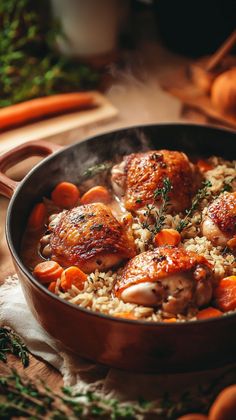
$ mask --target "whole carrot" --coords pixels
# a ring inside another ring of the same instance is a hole
[[[59,113],[66,111],[80,109],[85,109],[93,105],[93,95],[88,93],[82,92],[73,93],[53,95],[51,96],[34,99],[4,108],[0,108],[0,129],[4,129],[10,127],[10,126],[24,123],[34,119]]]

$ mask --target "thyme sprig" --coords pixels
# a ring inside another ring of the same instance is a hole
[[[159,401],[154,403],[141,399],[131,404],[119,402],[117,399],[105,398],[92,392],[78,393],[74,393],[70,387],[62,387],[60,392],[55,392],[39,380],[33,381],[21,376],[14,369],[9,376],[0,377],[0,418],[8,418],[17,417],[32,418],[35,420],[41,420],[45,418],[59,420],[91,419],[92,420],[98,418],[115,420],[122,419],[134,419],[143,420],[148,418],[163,419],[172,419],[189,409],[193,405],[193,401],[190,394],[183,394],[183,401],[176,401],[166,394]],[[202,405],[198,404],[198,409],[203,409]]]
[[[16,371],[12,371],[11,375],[0,378],[0,393],[2,397],[0,401],[0,418],[20,417],[21,416],[33,418],[36,420],[45,418],[61,420],[72,419],[93,419],[97,418],[110,419],[144,419],[147,413],[158,415],[162,410],[143,400],[134,404],[129,404],[121,403],[115,399],[104,398],[99,395],[92,392],[78,393],[74,393],[70,387],[62,387],[60,392],[55,392],[47,386],[41,381],[37,380],[33,382],[27,378],[20,376]]]
[[[207,180],[202,183],[202,187],[200,188],[195,196],[192,201],[191,207],[187,210],[186,211],[185,217],[181,220],[180,221],[177,226],[176,229],[178,232],[182,232],[184,229],[188,227],[190,223],[190,219],[195,211],[196,211],[203,199],[207,198],[210,194],[209,188],[213,185],[212,184],[209,180]]]
[[[235,180],[236,182],[236,177],[232,177],[226,181],[224,181],[222,191],[221,189],[220,193],[228,192],[232,192],[233,190],[233,185],[232,185]]]
[[[163,187],[156,190],[155,190],[154,194],[154,198],[155,202],[159,197],[162,199],[160,209],[159,207],[158,215],[157,220],[156,218],[154,229],[155,233],[158,233],[162,228],[165,220],[165,216],[170,203],[170,199],[169,194],[172,188],[172,185],[170,180],[168,177],[163,180]]]
[[[83,180],[84,179],[88,178],[92,178],[104,172],[107,172],[112,168],[113,164],[112,162],[106,161],[102,163],[101,163],[91,166],[84,171],[82,175]]]
[[[27,347],[25,345],[17,335],[7,327],[0,327],[0,360],[6,363],[7,361],[7,354],[11,353],[21,360],[22,363],[25,368],[29,365],[29,355]]]
[[[50,419],[59,420],[91,419],[92,420],[97,418],[114,420],[123,419],[130,419],[144,420],[149,418],[172,420],[190,412],[207,413],[210,406],[221,389],[231,384],[235,383],[236,373],[235,368],[229,368],[229,370],[218,376],[209,384],[196,386],[189,390],[185,390],[179,395],[173,396],[168,393],[164,393],[158,400],[151,402],[144,399],[140,399],[131,403],[122,403],[116,399],[108,398],[93,392],[76,392],[70,387],[63,387],[57,392],[53,390],[44,383],[38,379],[32,381],[24,375],[20,375],[15,369],[11,371],[0,378],[0,419],[6,419],[17,417],[30,418],[36,420]]]
[[[170,198],[169,194],[172,189],[172,185],[170,180],[167,176],[163,181],[163,186],[155,190],[153,196],[153,204],[147,204],[147,209],[145,213],[145,220],[142,224],[142,227],[147,229],[151,232],[153,236],[161,230],[164,224],[166,216],[166,213],[170,203]],[[156,208],[155,203],[157,200],[158,202],[161,198],[161,203],[159,209]],[[151,224],[149,221],[151,216],[154,216],[154,224]]]

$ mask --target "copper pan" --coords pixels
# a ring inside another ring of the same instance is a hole
[[[103,134],[83,141],[60,150],[54,144],[41,141],[24,144],[0,156],[0,193],[10,198],[6,224],[6,235],[9,248],[27,302],[34,316],[47,332],[60,341],[69,349],[82,357],[111,366],[127,370],[143,372],[176,372],[193,371],[220,366],[235,361],[236,349],[236,313],[219,318],[175,324],[155,323],[116,318],[97,313],[78,307],[60,299],[38,283],[21,260],[20,251],[21,242],[27,219],[34,204],[39,201],[43,195],[47,196],[56,184],[64,179],[78,183],[82,172],[92,164],[112,159],[116,156],[148,148],[181,150],[192,156],[200,156],[219,155],[231,160],[236,158],[236,133],[228,130],[189,124],[161,124],[128,128]],[[5,176],[6,169],[23,159],[34,155],[50,155],[33,168],[19,184]]]

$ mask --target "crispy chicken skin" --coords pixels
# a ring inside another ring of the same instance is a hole
[[[235,243],[235,245],[231,247],[236,248],[236,191],[232,193],[225,193],[221,195],[216,199],[212,202],[208,208],[207,213],[203,220],[202,225],[202,231],[203,235],[207,237],[215,246],[219,245],[224,246],[229,245]]]
[[[212,296],[212,271],[210,263],[204,257],[192,252],[187,252],[184,248],[170,247],[165,246],[157,248],[155,250],[142,253],[136,256],[127,263],[123,271],[121,279],[115,285],[115,294],[125,302],[140,304],[146,306],[151,306],[158,307],[166,312],[173,314],[184,313],[189,307],[197,308],[208,304]]]
[[[134,212],[148,204],[153,203],[154,195],[155,190],[162,187],[164,178],[169,178],[172,186],[172,190],[170,194],[171,203],[170,208],[173,212],[177,212],[182,211],[190,206],[192,197],[199,186],[200,178],[200,174],[194,165],[190,162],[185,154],[181,152],[165,150],[151,151],[143,153],[132,154],[125,157],[121,163],[113,167],[112,174],[112,182],[115,192],[119,195],[124,195],[124,201],[126,209]]]
[[[64,211],[57,217],[56,221],[53,225],[49,240],[49,244],[51,252],[51,258],[65,267],[73,265],[77,266],[87,273],[93,272],[95,269],[106,270],[135,255],[135,251],[134,240],[128,231],[126,231],[122,224],[118,222],[108,207],[100,203],[78,206],[70,210]]]

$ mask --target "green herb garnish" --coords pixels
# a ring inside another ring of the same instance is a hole
[[[91,178],[103,172],[107,172],[112,168],[113,164],[112,162],[105,161],[105,162],[94,165],[90,167],[83,172],[82,176],[84,179],[89,178]]]
[[[162,228],[164,224],[167,210],[170,203],[170,199],[169,195],[172,188],[171,182],[169,178],[165,178],[163,181],[163,187],[159,188],[154,191],[153,200],[153,204],[147,204],[147,209],[145,213],[146,220],[142,223],[142,227],[147,229],[154,235],[159,232]],[[161,204],[158,210],[154,204],[157,200],[158,202],[161,198]],[[154,215],[154,224],[152,225],[148,220]]]
[[[22,363],[25,368],[29,365],[29,356],[27,348],[22,342],[19,337],[8,328],[4,327],[0,327],[0,360],[4,362],[7,362],[7,354],[11,353],[21,360]]]
[[[188,226],[190,222],[190,218],[191,218],[193,214],[197,209],[202,200],[210,195],[209,189],[212,185],[212,184],[209,180],[205,180],[207,181],[204,181],[201,188],[200,188],[195,196],[192,201],[191,207],[187,210],[186,209],[186,214],[184,218],[179,222],[176,228],[177,231],[180,232]]]
[[[224,181],[222,191],[221,189],[221,193],[226,192],[231,192],[233,191],[233,187],[232,184],[236,179],[236,177],[233,177],[227,181]]]

